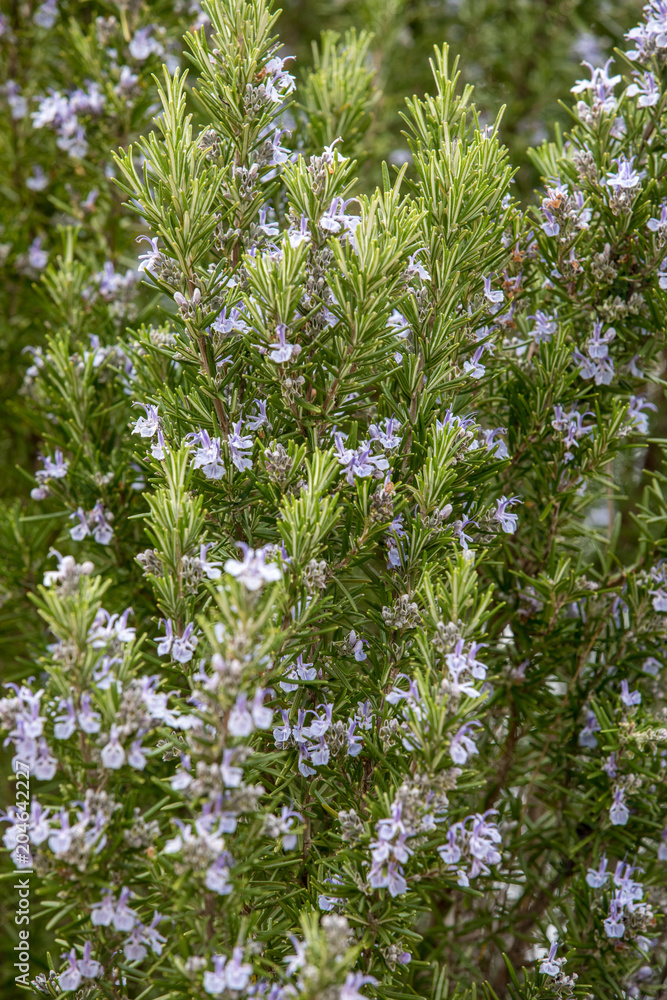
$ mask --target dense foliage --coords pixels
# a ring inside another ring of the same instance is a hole
[[[153,1000],[179,997],[361,998],[448,997],[659,997],[664,993],[666,819],[664,686],[667,580],[662,442],[649,436],[649,419],[663,386],[667,300],[667,6],[653,0],[621,54],[576,84],[572,131],[533,153],[545,190],[526,212],[513,194],[513,172],[497,121],[482,124],[446,45],[434,54],[432,96],[408,99],[404,122],[411,169],[382,167],[380,187],[364,193],[354,167],[375,101],[366,34],[326,37],[300,89],[275,34],[276,15],[266,0],[207,0],[185,50],[154,82],[119,59],[116,83],[82,80],[40,100],[36,121],[72,163],[99,178],[91,209],[116,221],[124,244],[138,237],[133,270],[99,260],[94,228],[63,227],[63,252],[49,263],[39,258],[46,343],[34,346],[21,397],[43,457],[31,488],[36,513],[6,516],[7,602],[18,654],[0,716],[18,774],[30,768],[30,811],[8,805],[4,840],[14,867],[35,870],[30,993]],[[140,7],[81,33],[89,67],[112,38],[148,68],[161,60],[172,28],[128,23]],[[98,104],[126,87],[138,89],[133,113],[104,140],[122,146],[111,170],[85,155]]]

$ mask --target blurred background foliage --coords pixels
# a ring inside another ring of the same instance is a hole
[[[583,60],[602,65],[640,15],[641,3],[623,0],[373,0],[285,0],[280,30],[287,49],[295,54],[301,71],[312,60],[311,49],[323,30],[343,32],[351,27],[371,33],[370,56],[380,94],[365,148],[374,164],[386,159],[402,162],[408,148],[401,135],[401,116],[406,96],[427,92],[431,79],[429,63],[434,44],[449,43],[454,54],[459,54],[463,81],[475,86],[475,102],[485,121],[493,121],[500,107],[505,106],[501,136],[510,151],[510,161],[521,169],[516,181],[522,196],[526,199],[539,180],[526,155],[527,149],[553,136],[555,122],[566,126],[570,117],[560,103],[571,104],[570,89],[575,79],[587,75],[580,65]]]

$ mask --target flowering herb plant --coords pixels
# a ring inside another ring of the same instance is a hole
[[[15,867],[33,868],[55,948],[29,990],[51,996],[109,997],[436,998],[484,989],[488,997],[660,996],[665,957],[665,781],[664,669],[667,613],[666,507],[648,420],[662,381],[667,280],[666,167],[667,9],[653,0],[626,53],[576,84],[571,135],[534,151],[546,188],[534,209],[519,210],[498,121],[483,127],[445,47],[433,56],[433,96],[408,99],[404,124],[413,159],[369,195],[358,191],[350,149],[372,101],[361,36],[347,36],[350,113],[327,118],[325,78],[300,102],[291,65],[274,34],[277,15],[266,0],[204,0],[205,24],[185,35],[190,71],[164,68],[154,129],[115,156],[117,184],[137,222],[137,273],[126,281],[105,268],[95,285],[69,230],[63,255],[46,268],[51,331],[28,374],[27,399],[42,428],[44,459],[32,492],[54,544],[31,604],[44,624],[32,668],[0,701],[0,720],[13,753],[35,778],[29,820],[9,806],[4,839]]]

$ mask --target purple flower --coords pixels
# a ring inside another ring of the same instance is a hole
[[[293,91],[296,85],[294,77],[285,69],[285,63],[296,58],[292,56],[287,56],[283,58],[279,57],[274,57],[267,62],[264,68],[266,74],[264,82],[269,100],[275,103],[279,104],[283,102],[285,96]]]
[[[69,964],[68,968],[63,972],[61,972],[58,978],[58,985],[62,991],[73,991],[77,990],[81,982],[82,974],[79,969],[76,957],[76,952],[73,947],[69,953],[64,953],[61,957],[68,960]]]
[[[507,533],[513,533],[517,530],[518,524],[518,515],[507,512],[507,507],[514,504],[523,502],[517,497],[508,498],[503,495],[496,503],[496,507],[492,515],[493,520],[498,521],[503,531]]]
[[[622,155],[613,161],[617,164],[618,169],[616,173],[608,173],[605,183],[615,189],[619,188],[628,190],[638,187],[645,172],[639,173],[633,169],[634,156],[629,159]]]
[[[232,431],[228,436],[227,442],[230,450],[232,462],[240,472],[252,468],[252,460],[242,453],[248,450],[252,450],[253,442],[252,437],[241,435],[242,422],[240,419],[236,424],[232,425]]]
[[[579,367],[581,377],[586,380],[590,379],[594,379],[596,385],[609,385],[613,379],[614,373],[614,367],[612,359],[608,357],[596,361],[588,358],[575,348],[573,354],[575,362]]]
[[[48,186],[48,179],[42,167],[38,165],[34,166],[31,175],[25,180],[26,187],[30,190],[41,191]]]
[[[113,894],[110,889],[102,890],[103,896],[102,901],[92,905],[91,910],[91,922],[96,926],[110,926],[114,918],[115,906],[115,902]]]
[[[33,22],[39,27],[49,30],[54,26],[58,16],[57,0],[45,0],[45,2],[40,4],[33,15]]]
[[[212,329],[216,332],[224,335],[228,335],[235,331],[240,332],[247,330],[247,323],[243,320],[241,310],[236,307],[232,307],[228,315],[227,311],[227,307],[223,307],[220,313],[212,325]]]
[[[123,643],[131,642],[135,637],[136,629],[126,623],[133,610],[128,607],[122,615],[109,613],[104,608],[100,607],[88,632],[88,641],[93,649],[103,649],[112,641]]]
[[[89,939],[85,944],[82,958],[78,962],[79,968],[84,978],[96,978],[102,974],[102,967],[101,963],[91,958],[92,945]]]
[[[400,428],[400,423],[395,416],[384,420],[384,427],[372,423],[369,428],[369,437],[373,442],[377,442],[384,450],[393,450],[399,447],[402,437],[396,433]]]
[[[652,606],[656,612],[667,613],[667,587],[662,587],[660,588],[649,592],[652,597]]]
[[[154,640],[157,645],[157,655],[162,656],[171,655],[178,663],[186,663],[191,660],[199,641],[197,636],[193,635],[194,623],[190,622],[186,627],[182,635],[175,634],[171,619],[160,619],[160,625],[164,625],[165,635]]]
[[[266,411],[266,400],[255,400],[254,404],[257,409],[256,413],[250,415],[246,420],[246,425],[249,430],[256,430],[261,426],[269,424]]]
[[[598,321],[594,325],[594,330],[592,335],[587,342],[587,350],[590,358],[597,360],[608,358],[608,344],[616,337],[616,332],[613,327],[609,327],[606,332],[602,335],[602,323]]]
[[[565,959],[556,959],[556,953],[558,946],[558,942],[554,940],[551,944],[547,958],[543,959],[539,968],[539,973],[551,976],[556,976],[560,973],[561,967],[565,962]]]
[[[360,972],[351,972],[347,974],[345,982],[340,988],[338,995],[338,1000],[366,1000],[363,994],[359,993],[361,987],[366,984],[374,984],[378,982],[373,976],[365,975]],[[398,892],[390,894],[394,895],[401,894]],[[402,888],[401,891],[406,891]]]
[[[31,267],[37,270],[41,270],[45,268],[48,262],[48,252],[41,250],[42,238],[38,237],[33,240],[28,249],[28,261]]]
[[[133,894],[128,888],[123,887],[114,911],[113,921],[113,925],[116,930],[123,931],[130,931],[134,926],[136,919],[136,915],[127,904]]]
[[[417,254],[423,251],[419,251],[408,258],[408,265],[406,269],[406,273],[408,277],[419,276],[424,281],[430,281],[431,277],[426,269],[417,258]]]
[[[626,825],[630,814],[627,806],[624,801],[625,797],[625,790],[617,786],[614,791],[613,801],[609,811],[609,816],[610,820],[613,825]]]
[[[604,929],[608,937],[619,939],[623,937],[625,930],[625,925],[622,920],[623,914],[623,907],[620,906],[615,898],[610,901],[610,908],[609,915],[604,921]]]
[[[558,235],[560,231],[560,224],[549,209],[542,207],[542,211],[546,219],[546,220],[541,226],[547,236],[553,237]]]
[[[479,379],[483,377],[486,371],[485,366],[480,362],[485,349],[486,345],[482,343],[476,350],[471,360],[464,361],[464,371],[475,379]]]
[[[119,769],[125,761],[125,752],[119,740],[117,727],[112,724],[108,741],[102,750],[101,755],[102,764],[105,768],[112,769]]]
[[[601,729],[600,723],[598,722],[597,718],[593,712],[589,711],[587,715],[586,722],[579,734],[578,741],[580,746],[586,747],[592,749],[598,746],[598,742],[594,734]]]
[[[621,694],[620,699],[623,704],[628,707],[633,707],[639,705],[641,702],[641,693],[638,691],[630,692],[628,682],[626,679],[621,682]]]
[[[185,436],[184,443],[190,447],[199,446],[193,454],[193,465],[195,469],[201,468],[207,478],[216,480],[223,478],[225,467],[221,457],[221,441],[218,437],[212,439],[206,430],[201,430]]]
[[[276,563],[266,563],[268,546],[255,550],[242,541],[235,544],[243,551],[243,561],[228,559],[224,565],[224,571],[240,580],[247,590],[256,591],[260,589],[268,582],[275,582],[281,579],[282,575],[280,568]]]
[[[352,629],[346,638],[346,641],[356,661],[360,662],[366,660],[367,656],[363,649],[364,645],[369,645],[368,640],[364,639],[353,630]]]
[[[158,237],[152,238],[146,235],[140,235],[135,242],[140,242],[144,241],[149,243],[151,247],[150,251],[139,256],[139,260],[138,271],[150,271],[152,274],[162,256],[161,252],[158,249]],[[128,67],[124,67],[126,70]]]
[[[151,36],[155,26],[152,24],[137,30],[130,41],[128,48],[130,55],[138,62],[143,62],[152,54],[161,55],[165,52],[161,43],[155,38]]]
[[[464,765],[467,761],[469,756],[476,755],[478,751],[475,744],[468,734],[469,730],[473,727],[482,725],[479,721],[475,720],[462,725],[450,742],[450,755],[454,763]]]
[[[593,888],[600,888],[604,886],[611,873],[607,871],[607,860],[606,855],[603,855],[599,865],[598,869],[589,868],[586,877],[587,884]]]
[[[660,96],[660,88],[657,84],[653,73],[648,72],[640,75],[637,82],[631,84],[626,90],[626,96],[632,97],[639,95],[637,103],[639,107],[653,107],[658,103]]]
[[[53,734],[56,739],[68,739],[76,729],[76,715],[72,699],[61,699],[59,703],[59,709],[65,713],[54,718],[54,730]]]
[[[661,212],[659,218],[652,218],[647,221],[647,228],[651,231],[658,232],[662,229],[667,230],[667,203],[664,199],[661,204]]]
[[[371,454],[371,443],[359,445],[356,450],[349,449],[344,446],[344,436],[340,433],[336,433],[334,437],[338,462],[342,465],[341,474],[345,473],[348,484],[353,485],[355,477],[364,478],[389,469],[389,463],[383,456]]]
[[[99,732],[101,725],[101,717],[99,713],[94,711],[92,705],[91,697],[88,692],[84,692],[81,698],[81,703],[78,715],[78,720],[81,730],[87,733],[92,734]]]
[[[270,350],[268,356],[274,363],[281,364],[295,359],[301,351],[300,345],[288,343],[286,339],[286,328],[284,324],[279,324],[276,328],[276,333],[278,341],[278,345],[270,345]]]
[[[648,417],[643,411],[649,409],[657,412],[657,406],[653,403],[648,401],[642,396],[631,396],[627,414],[627,419],[637,432],[641,434],[648,434],[649,430]]]
[[[501,304],[504,298],[504,292],[501,290],[492,290],[491,285],[491,276],[487,277],[483,277],[484,295],[487,300],[493,304]]]
[[[595,98],[605,104],[611,98],[613,103],[605,110],[611,110],[615,105],[613,98],[614,87],[622,80],[620,75],[609,77],[608,72],[609,67],[613,62],[613,58],[609,58],[603,67],[594,67],[589,63],[585,61],[581,63],[588,68],[591,74],[591,80],[578,80],[570,91],[576,94],[591,90]]]
[[[286,673],[285,680],[281,680],[279,684],[282,690],[288,693],[297,690],[299,685],[290,682],[294,680],[309,681],[316,679],[317,675],[317,671],[311,662],[303,663],[303,655],[299,654],[296,660],[296,664]]]

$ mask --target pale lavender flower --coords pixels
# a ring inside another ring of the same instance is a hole
[[[540,310],[536,310],[536,313],[528,318],[535,321],[533,327],[529,330],[529,334],[533,336],[534,340],[538,343],[549,342],[558,329],[557,316],[549,314]]]
[[[504,292],[501,290],[492,290],[491,285],[491,276],[483,277],[484,293],[485,298],[490,302],[495,305],[502,303],[504,296]]]
[[[80,708],[77,717],[81,730],[89,734],[93,734],[99,732],[101,725],[101,717],[99,713],[94,711],[93,708],[90,694],[85,691],[81,697]]]
[[[217,480],[223,477],[225,468],[221,455],[221,440],[217,438],[211,438],[206,430],[201,430],[185,436],[184,443],[190,447],[199,446],[193,454],[193,465],[195,469],[201,468],[207,478]]]
[[[340,988],[338,995],[338,1000],[366,1000],[365,996],[359,992],[362,985],[378,983],[376,978],[370,975],[365,975],[361,972],[349,972],[344,983]]]
[[[220,995],[225,991],[227,986],[224,973],[224,968],[227,960],[226,956],[218,955],[213,955],[212,958],[214,968],[214,972],[208,971],[204,972],[203,985],[206,992],[212,995]]]
[[[101,901],[92,905],[91,910],[91,922],[96,926],[110,926],[114,918],[115,908],[115,900],[111,890],[106,889],[102,891],[103,897]]]
[[[630,692],[627,679],[621,682],[621,692],[620,699],[623,704],[628,707],[633,707],[639,705],[641,702],[641,693],[638,691]]]
[[[593,749],[597,747],[598,743],[595,733],[600,731],[601,727],[593,711],[589,711],[586,718],[586,722],[579,734],[578,741],[580,746],[582,746]]]
[[[518,515],[507,511],[507,507],[514,504],[523,502],[517,497],[508,498],[503,495],[496,503],[496,507],[492,515],[492,519],[498,522],[505,533],[512,533],[516,532],[518,525]]]
[[[363,649],[364,645],[369,645],[368,640],[364,639],[353,630],[352,629],[346,638],[346,642],[351,651],[358,662],[364,661],[367,657]]]
[[[606,882],[610,877],[611,873],[607,871],[607,858],[604,854],[597,869],[589,868],[586,877],[587,884],[593,888],[600,888],[604,886]]]
[[[633,169],[634,156],[629,159],[623,155],[613,161],[617,164],[618,169],[616,173],[608,173],[605,183],[616,190],[618,188],[629,190],[639,186],[642,178],[645,172],[638,172]]]
[[[107,646],[110,642],[115,641],[122,643],[130,642],[136,637],[136,628],[127,625],[132,609],[128,608],[120,615],[116,613],[112,614],[100,607],[88,632],[88,641],[93,649],[101,649]]]
[[[138,271],[148,271],[153,273],[162,256],[161,252],[158,249],[158,237],[152,238],[144,234],[136,238],[136,242],[140,242],[144,241],[149,243],[151,250],[139,256],[139,260]]]
[[[153,54],[160,56],[164,54],[164,47],[152,34],[155,29],[155,25],[149,25],[137,30],[130,41],[128,48],[130,55],[138,62],[143,62]]]
[[[667,613],[667,587],[662,587],[660,588],[649,592],[652,597],[652,606],[656,612]]]
[[[235,544],[243,551],[243,561],[228,559],[224,565],[224,571],[240,580],[247,590],[256,591],[262,588],[265,583],[276,582],[281,579],[282,575],[280,568],[276,563],[266,563],[268,546],[255,550],[242,541]]]
[[[28,261],[30,266],[37,270],[43,270],[46,266],[48,262],[48,252],[42,250],[42,238],[38,237],[33,240],[28,249]]]
[[[383,456],[372,454],[370,443],[360,444],[355,451],[344,446],[344,436],[339,432],[334,435],[337,461],[342,465],[341,474],[345,474],[348,484],[353,485],[355,477],[364,478],[389,469],[389,463]]]
[[[400,428],[400,423],[396,417],[392,417],[384,420],[384,427],[372,423],[369,428],[369,438],[381,445],[384,450],[392,450],[398,448],[401,442],[402,437],[396,433]]]
[[[107,744],[102,748],[101,758],[103,766],[109,769],[119,769],[125,761],[125,752],[119,740],[118,730],[116,726],[112,724]]]
[[[618,939],[623,937],[625,930],[625,925],[623,921],[623,907],[620,906],[615,898],[610,901],[610,908],[609,915],[604,921],[604,929],[608,937]]]
[[[419,251],[416,253],[409,256],[406,271],[407,277],[419,276],[424,281],[431,281],[431,276],[419,260],[417,254],[423,251]]]
[[[577,94],[589,91],[593,94],[595,99],[599,101],[605,110],[613,110],[616,106],[613,94],[614,88],[621,80],[621,75],[609,76],[609,68],[613,63],[613,58],[609,58],[603,67],[595,67],[586,61],[582,62],[589,70],[591,74],[591,80],[579,79],[571,89],[572,93]]]
[[[661,212],[659,218],[652,218],[648,220],[647,227],[650,231],[657,232],[663,230],[667,233],[667,201],[663,200],[661,204]]]
[[[85,944],[82,958],[78,962],[79,968],[84,978],[96,978],[100,976],[103,970],[102,964],[91,957],[92,947],[91,941],[89,939]]]
[[[232,462],[240,472],[253,467],[252,459],[246,456],[244,452],[252,449],[253,445],[252,437],[248,436],[242,436],[242,421],[240,420],[235,424],[233,424],[227,440]]]
[[[637,103],[639,107],[653,107],[658,103],[660,96],[660,88],[656,81],[653,73],[648,72],[640,75],[637,82],[633,83],[626,89],[626,96],[632,97],[638,96]]]
[[[631,396],[627,415],[627,419],[637,432],[641,434],[648,434],[649,430],[648,415],[643,412],[645,410],[652,410],[657,412],[657,406],[653,403],[647,400],[642,396]]]
[[[58,985],[62,991],[73,991],[77,990],[81,982],[82,974],[78,967],[76,959],[76,952],[73,947],[69,953],[64,953],[61,957],[68,960],[69,964],[67,969],[58,976]]]
[[[247,324],[243,318],[241,310],[237,307],[232,307],[228,314],[227,307],[223,307],[216,319],[211,326],[212,330],[218,333],[226,336],[234,332],[243,332],[247,330]]]
[[[45,0],[36,10],[33,16],[33,21],[37,26],[49,31],[54,25],[58,16],[58,9],[57,0]]]
[[[621,825],[626,825],[629,819],[629,811],[625,801],[625,790],[621,787],[617,786],[614,791],[613,801],[609,811],[609,817],[612,824],[616,826]]]
[[[461,726],[452,739],[450,745],[450,756],[455,763],[463,765],[467,763],[469,757],[478,753],[477,747],[474,742],[468,734],[471,728],[482,724],[478,721],[474,720]]]
[[[567,961],[564,959],[558,959],[555,957],[558,946],[558,942],[554,940],[551,944],[548,956],[542,960],[539,968],[539,972],[553,977],[559,975],[562,966]]]
[[[44,190],[48,184],[48,178],[41,166],[35,165],[30,176],[26,179],[25,184],[28,189],[37,192]]]
[[[129,65],[122,65],[120,73],[119,82],[114,88],[115,92],[120,96],[125,97],[132,94],[138,84],[139,76],[133,73]]]
[[[297,690],[299,685],[291,682],[295,680],[309,681],[317,678],[317,671],[311,662],[303,663],[303,655],[299,654],[296,660],[296,664],[285,674],[285,680],[282,680],[278,683],[282,690],[288,693]]]
[[[541,226],[547,236],[553,237],[559,235],[560,231],[560,225],[553,214],[549,209],[542,207],[542,211],[546,220]]]
[[[114,910],[113,920],[112,922],[115,929],[119,931],[131,931],[137,918],[135,913],[128,905],[128,900],[134,895],[128,888],[123,887]]]
[[[286,339],[286,328],[284,324],[279,324],[276,328],[276,332],[278,343],[277,345],[269,344],[270,349],[268,357],[277,364],[282,364],[296,359],[301,350],[300,345],[288,343]]]
[[[246,421],[246,427],[250,430],[256,430],[265,425],[269,425],[266,410],[266,400],[255,400],[254,405],[256,408],[256,412],[250,414]]]
[[[479,379],[483,377],[486,371],[485,366],[480,362],[485,349],[486,345],[482,344],[476,350],[471,360],[465,360],[463,366],[465,372],[475,379]]]
[[[498,459],[505,459],[510,457],[506,443],[501,440],[495,441],[495,436],[507,433],[507,429],[503,427],[493,429],[484,431],[483,434],[487,451],[492,453]],[[451,507],[452,505],[445,505]]]
[[[296,85],[294,77],[285,69],[285,63],[296,58],[290,55],[283,58],[276,56],[267,62],[265,66],[266,75],[264,83],[269,100],[278,104],[282,103],[285,97],[294,90]]]

